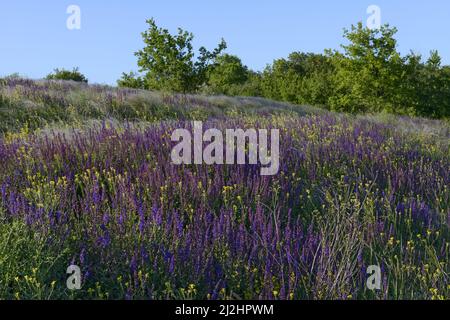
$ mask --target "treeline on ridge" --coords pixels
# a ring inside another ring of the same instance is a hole
[[[412,52],[403,57],[398,51],[395,36],[397,29],[386,25],[374,30],[365,27],[360,23],[343,32],[348,44],[341,46],[343,50],[325,50],[324,54],[293,52],[287,58],[277,59],[262,72],[254,72],[244,65],[239,57],[225,53],[226,45],[224,39],[212,52],[201,46],[196,56],[192,44],[193,34],[181,29],[174,36],[167,29],[159,28],[152,19],[147,21],[149,27],[142,35],[145,45],[143,49],[135,53],[138,60],[139,73],[125,73],[118,81],[118,86],[171,92],[192,93],[221,94],[239,96],[258,96],[298,104],[306,104],[320,106],[329,110],[353,113],[382,112],[439,118],[448,118],[450,114],[450,66],[443,66],[438,51],[432,51],[428,60],[424,62],[421,55]]]

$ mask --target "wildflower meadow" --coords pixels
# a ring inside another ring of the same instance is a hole
[[[446,121],[383,115],[354,116],[256,98],[167,94],[131,89],[121,89],[68,82],[8,79],[1,82],[0,99],[0,299],[276,299],[289,300],[312,299],[450,299],[450,127]],[[267,177],[260,174],[261,164],[173,164],[170,154],[175,144],[170,138],[173,131],[180,128],[191,130],[193,120],[203,121],[203,129],[252,128],[279,130],[279,171]],[[73,264],[81,270],[81,287],[77,290],[68,290],[66,269]],[[379,284],[373,288],[367,284],[374,266],[380,270]]]

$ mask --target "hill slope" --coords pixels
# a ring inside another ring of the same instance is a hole
[[[329,113],[320,109],[283,104],[255,98],[184,96],[63,83],[14,80],[2,85],[0,113],[2,130],[6,133],[0,141],[0,298],[45,299],[53,298],[114,299],[225,299],[450,299],[450,191],[449,127],[445,122],[385,116],[352,116]],[[190,128],[190,119],[205,120],[205,125],[223,130],[229,128],[272,128],[280,130],[280,170],[276,176],[260,176],[260,165],[176,165],[171,162],[171,133],[178,128]],[[71,292],[66,289],[66,269],[71,264],[77,264],[83,273],[81,290]],[[367,288],[367,269],[371,266],[380,267],[380,290]]]
[[[188,120],[192,119],[203,120],[214,118],[242,117],[248,115],[272,115],[279,114],[291,115],[323,114],[323,110],[305,106],[296,106],[285,103],[271,101],[263,98],[214,96],[165,94],[164,93],[130,89],[125,89],[96,85],[89,85],[72,82],[60,81],[37,81],[22,79],[5,79],[0,81],[0,132],[13,131],[20,129],[23,124],[27,123],[30,129],[42,128],[48,126],[65,124],[74,125],[81,124],[91,120],[102,120],[106,119],[119,120],[155,122],[163,120]]]

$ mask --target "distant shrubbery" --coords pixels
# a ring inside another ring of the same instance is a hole
[[[81,73],[80,73],[78,68],[74,68],[72,71],[63,69],[56,69],[55,68],[54,73],[47,75],[46,79],[49,80],[68,80],[85,83],[88,83],[88,79]]]
[[[414,53],[402,57],[397,50],[397,42],[394,37],[398,29],[386,25],[377,30],[366,29],[361,23],[344,32],[344,37],[348,40],[348,44],[342,46],[343,52],[326,50],[324,54],[294,52],[286,59],[277,59],[262,72],[255,72],[247,68],[238,57],[221,53],[226,47],[224,40],[212,53],[202,47],[198,58],[195,62],[191,42],[193,38],[192,34],[180,29],[177,36],[173,36],[165,29],[158,28],[153,20],[149,20],[150,29],[142,34],[146,47],[136,53],[142,76],[134,73],[124,74],[118,82],[119,86],[137,88],[163,90],[187,93],[200,92],[218,94],[264,97],[299,104],[308,104],[320,106],[330,110],[353,113],[382,112],[439,118],[448,118],[450,114],[450,67],[441,65],[441,59],[437,51],[432,51],[430,58],[425,63],[421,56]]]

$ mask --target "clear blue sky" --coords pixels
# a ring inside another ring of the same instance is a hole
[[[304,1],[300,0],[229,0],[225,1],[207,0],[158,0],[39,0],[19,0],[9,1],[3,0],[0,5],[0,76],[16,72],[32,78],[41,78],[57,67],[71,68],[78,65],[91,82],[114,84],[123,71],[137,70],[134,52],[142,47],[140,34],[146,27],[145,20],[153,16],[159,25],[175,32],[178,26],[194,33],[196,46],[203,45],[212,49],[224,37],[228,43],[228,52],[239,55],[246,65],[259,71],[275,59],[287,56],[291,51],[322,52],[326,48],[338,48],[342,41],[342,29],[354,23],[367,20],[366,8],[373,3],[382,9],[382,22],[391,24],[399,28],[398,38],[400,51],[405,55],[411,49],[428,57],[430,49],[439,49],[445,64],[450,64],[450,0],[411,1],[407,0],[343,0],[339,1],[327,0]],[[81,30],[68,30],[66,26],[67,15],[66,10],[71,3],[81,7]]]

